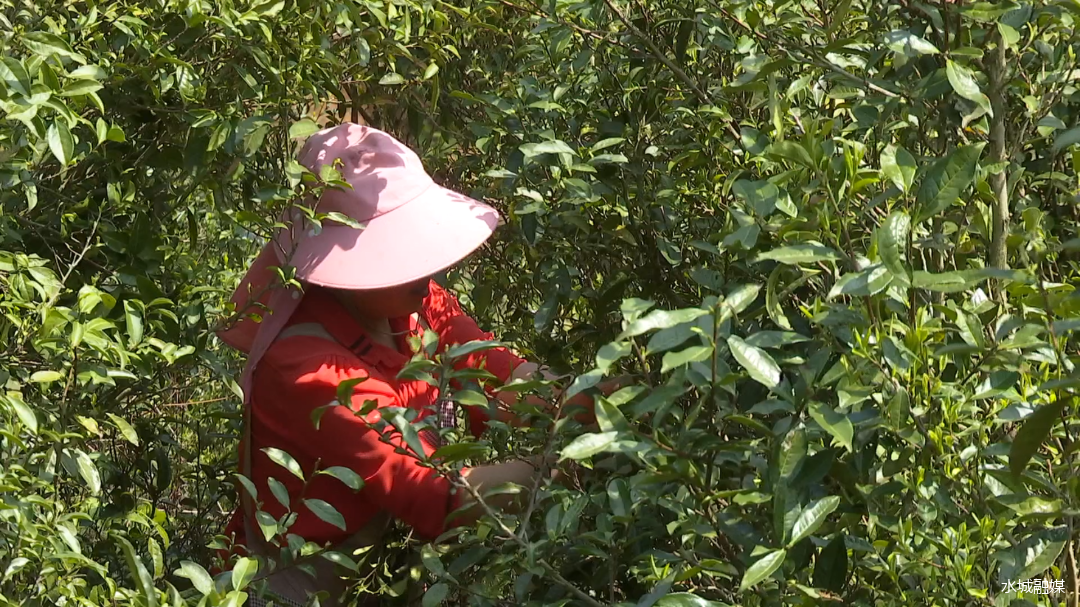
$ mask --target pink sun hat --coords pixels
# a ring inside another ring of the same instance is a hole
[[[306,221],[298,210],[290,215],[292,229],[282,229],[263,249],[230,299],[238,311],[246,310],[248,314],[218,335],[228,345],[249,355],[241,385],[248,400],[253,369],[300,304],[301,291],[280,287],[271,267],[291,265],[299,282],[340,289],[378,289],[410,283],[445,270],[468,256],[487,240],[498,225],[499,215],[492,207],[437,185],[424,169],[418,155],[384,131],[347,122],[314,134],[305,142],[298,161],[318,176],[324,166],[335,166],[351,189],[324,189],[316,207],[317,214],[341,213],[360,224],[361,228],[324,219],[320,228]],[[251,312],[261,317],[261,323],[250,317]]]

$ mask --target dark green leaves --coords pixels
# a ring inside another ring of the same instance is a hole
[[[815,563],[813,578],[814,586],[837,593],[843,589],[848,577],[848,561],[844,533],[838,533],[822,550]]]
[[[984,147],[986,143],[978,143],[959,147],[948,156],[937,161],[923,178],[917,197],[918,209],[914,223],[919,223],[942,212],[956,201],[972,182]]]
[[[779,196],[779,190],[777,186],[767,181],[751,181],[739,180],[732,186],[732,191],[746,202],[749,207],[762,217],[767,217],[775,210]]]
[[[845,415],[834,410],[825,403],[814,402],[809,405],[809,413],[815,421],[849,451],[853,451],[854,428],[849,418]]]
[[[1057,422],[1066,402],[1065,400],[1060,400],[1042,406],[1026,418],[1012,443],[1009,453],[1009,467],[1013,475],[1019,477],[1023,472],[1029,461],[1038,450]]]
[[[449,593],[449,586],[442,581],[431,586],[425,593],[422,600],[422,607],[434,607],[443,604]]]
[[[133,580],[143,599],[149,607],[158,607],[158,595],[153,583],[153,578],[142,560],[136,553],[134,548],[127,539],[119,535],[115,535],[114,539],[120,546],[126,564]]]
[[[305,499],[303,504],[321,520],[338,528],[345,532],[346,526],[344,517],[330,504],[322,500],[316,499]]]
[[[974,73],[969,69],[951,60],[946,60],[946,71],[948,79],[953,89],[958,95],[975,103],[979,109],[978,113],[965,117],[963,124],[965,125],[973,119],[983,114],[992,116],[993,114],[989,98],[981,91],[975,79]]]

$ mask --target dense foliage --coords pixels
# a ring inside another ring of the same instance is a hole
[[[497,428],[481,443],[459,436],[430,463],[448,475],[464,463],[548,452],[579,464],[575,487],[521,487],[529,506],[523,517],[498,516],[443,543],[422,545],[401,529],[388,545],[361,555],[337,555],[293,537],[277,566],[297,558],[330,558],[356,569],[357,586],[383,594],[387,604],[421,596],[424,604],[638,605],[1077,605],[1080,600],[1077,371],[1080,115],[1077,2],[790,1],[476,0],[448,3],[415,0],[79,2],[0,0],[0,375],[0,604],[239,605],[273,565],[243,558],[212,579],[221,529],[238,496],[239,360],[212,335],[236,314],[224,303],[283,207],[295,201],[302,179],[293,158],[300,140],[326,122],[355,119],[389,131],[417,150],[439,182],[498,205],[508,220],[490,244],[447,278],[482,324],[530,358],[578,375],[570,392],[588,389],[608,374],[633,373],[638,383],[598,402],[599,432],[536,411],[525,429]],[[428,350],[421,349],[408,372],[449,378]],[[1060,595],[1030,590],[1041,579],[1063,582]],[[284,539],[289,517],[260,525]],[[476,407],[478,394],[466,390],[458,400]]]

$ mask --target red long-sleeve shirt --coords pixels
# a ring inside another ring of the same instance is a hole
[[[282,482],[289,491],[292,509],[299,516],[288,532],[317,543],[340,541],[360,530],[377,512],[384,511],[410,525],[422,537],[433,539],[444,531],[446,516],[459,506],[459,498],[452,495],[450,483],[408,455],[396,453],[394,447],[380,441],[377,433],[345,407],[326,407],[317,430],[311,418],[314,410],[336,401],[338,385],[349,378],[367,377],[353,389],[353,409],[359,410],[368,401],[375,400],[379,409],[398,406],[424,410],[438,398],[437,389],[422,381],[398,380],[397,375],[410,358],[369,338],[364,331],[330,293],[318,288],[309,291],[288,325],[317,322],[323,326],[336,340],[300,335],[278,340],[269,348],[254,372],[252,402],[252,476],[263,510],[277,518],[286,512],[269,490],[268,476]],[[455,343],[493,339],[465,314],[452,295],[433,282],[421,313],[432,330],[439,334],[440,350]],[[261,450],[268,447],[278,448],[293,456],[310,482],[303,499],[320,499],[333,505],[345,519],[346,531],[322,521],[299,501],[302,481],[274,462]],[[465,366],[485,368],[503,382],[508,381],[515,366],[525,361],[503,348],[476,353],[465,360]],[[320,470],[340,465],[356,472],[366,483],[358,493],[328,474],[311,477],[318,459]],[[466,407],[470,431],[478,437],[486,427],[487,416],[482,407]],[[244,545],[242,506],[235,511],[225,533]],[[422,332],[414,318],[391,319],[392,331]],[[407,353],[406,335],[399,336],[399,347]],[[435,448],[424,440],[424,448],[430,456]],[[369,414],[369,421],[378,420],[377,413]]]

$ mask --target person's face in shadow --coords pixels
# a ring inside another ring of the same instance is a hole
[[[429,293],[430,277],[425,278],[402,285],[380,289],[362,290],[336,290],[337,297],[345,302],[359,316],[370,319],[393,318],[407,316],[420,311],[423,306],[423,302]]]

